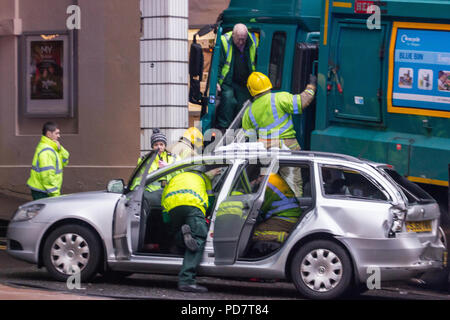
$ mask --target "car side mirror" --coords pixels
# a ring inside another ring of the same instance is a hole
[[[123,193],[124,189],[124,183],[123,179],[115,179],[110,181],[109,180],[107,187],[107,192],[112,193]]]

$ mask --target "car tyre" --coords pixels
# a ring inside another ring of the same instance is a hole
[[[97,273],[102,259],[101,244],[95,233],[86,227],[79,225],[72,224],[62,226],[52,231],[46,240],[43,249],[43,262],[47,270],[53,278],[59,281],[65,281],[75,273],[80,272],[80,281],[85,282],[91,280]]]
[[[291,268],[291,275],[294,283],[298,291],[304,296],[311,299],[321,300],[328,299],[335,299],[345,294],[351,288],[352,270],[352,266],[351,261],[346,251],[336,243],[328,240],[314,240],[302,246],[296,253],[292,261]]]

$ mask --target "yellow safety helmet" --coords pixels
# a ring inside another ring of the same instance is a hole
[[[195,127],[190,127],[184,132],[183,137],[188,140],[197,148],[201,148],[203,145],[203,136],[200,130]]]
[[[248,78],[247,85],[247,87],[251,95],[254,96],[265,92],[271,89],[272,88],[272,84],[270,80],[267,76],[262,73],[258,72],[252,72]]]

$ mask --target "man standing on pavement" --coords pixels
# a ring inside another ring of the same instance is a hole
[[[228,128],[229,126],[241,109],[244,102],[251,98],[246,85],[248,77],[256,68],[256,50],[260,41],[254,32],[248,32],[247,27],[243,24],[239,23],[234,26],[233,31],[225,34],[221,37],[222,48],[220,57],[219,68],[220,72],[217,86],[217,90],[221,93],[221,100],[220,105],[217,111],[216,122],[216,127],[222,130]]]
[[[69,156],[69,152],[59,143],[60,135],[60,130],[55,122],[46,122],[43,127],[42,132],[42,136],[40,141],[36,148],[32,163],[32,168],[30,173],[30,177],[27,182],[28,187],[31,189],[31,193],[34,200],[49,197],[59,196],[61,192],[61,188],[63,180],[63,168],[68,164]]]
[[[310,75],[309,83],[304,91],[300,94],[293,95],[287,92],[271,93],[272,85],[270,79],[265,75],[259,72],[253,72],[248,79],[247,86],[253,98],[252,102],[245,112],[242,119],[242,126],[247,136],[251,137],[256,135],[259,141],[263,143],[267,149],[277,147],[281,149],[286,148],[294,151],[301,149],[297,140],[292,120],[292,114],[301,114],[304,109],[311,103],[314,98],[317,82],[316,76]],[[288,167],[284,170],[280,170],[280,174],[286,181],[293,191],[296,197],[301,197],[302,193],[301,176],[301,170],[298,168],[292,168]]]
[[[182,172],[171,179],[163,192],[162,199],[162,206],[168,211],[170,218],[172,227],[177,240],[183,239],[186,248],[182,267],[179,274],[178,290],[188,292],[196,292],[200,293],[209,291],[204,287],[196,284],[196,270],[201,261],[202,256],[206,240],[208,229],[207,223],[205,218],[213,198],[211,180],[207,175],[199,171]]]

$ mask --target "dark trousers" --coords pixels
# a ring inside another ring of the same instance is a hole
[[[45,193],[29,189],[31,190],[31,193],[33,200],[37,200],[45,198],[47,198],[50,196],[46,193]]]
[[[250,99],[251,96],[247,88],[238,85],[233,83],[231,86],[224,84],[222,86],[221,97],[220,104],[217,111],[216,120],[216,127],[221,128],[227,129],[230,125],[241,109],[246,100]]]
[[[201,261],[205,245],[208,229],[204,214],[199,208],[191,206],[179,206],[169,211],[173,233],[175,236],[177,245],[181,247],[185,247],[181,230],[181,226],[185,224],[190,225],[192,236],[197,242],[198,246],[198,250],[194,252],[187,249],[185,249],[183,264],[179,274],[179,285],[190,285],[195,284],[196,270]]]

